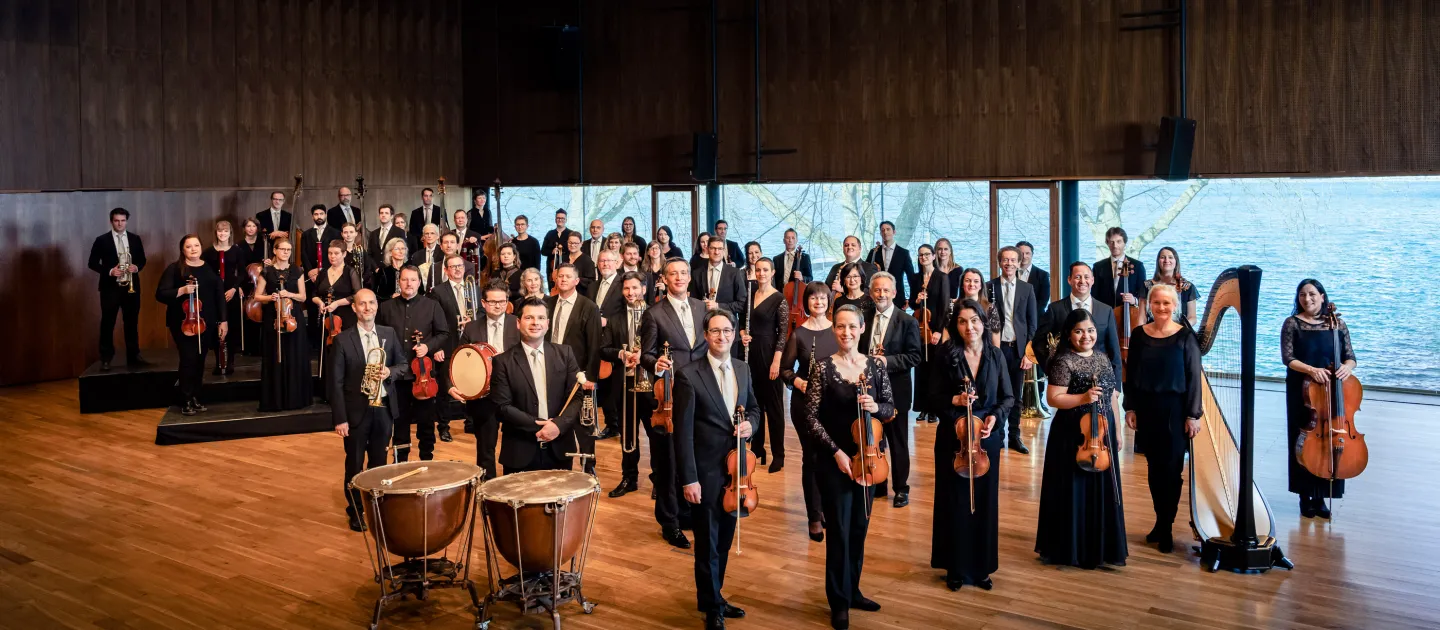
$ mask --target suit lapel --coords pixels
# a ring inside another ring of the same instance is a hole
[[[545,351],[547,390],[546,394],[547,400],[563,405],[565,393],[563,389],[565,374],[565,367],[558,356],[558,348],[552,344],[547,344]],[[552,405],[550,410],[553,417],[558,417],[563,410]]]
[[[528,391],[535,392],[537,396],[536,403],[534,410],[538,413],[538,396],[544,393],[536,392],[536,385],[529,363],[529,346],[521,346],[516,349],[520,351],[515,354],[514,360],[518,363],[521,369],[519,370],[522,374],[524,379],[528,384]]]
[[[707,356],[699,361],[698,370],[700,373],[700,380],[707,393],[711,398],[717,408],[724,410],[726,405],[718,383],[715,377],[714,372],[710,365]]]
[[[691,349],[692,352],[703,347],[706,343],[704,336],[704,308],[702,304],[701,308],[694,308],[693,304],[690,309],[695,337],[695,342]]]

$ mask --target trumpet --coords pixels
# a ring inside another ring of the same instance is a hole
[[[123,270],[123,274],[116,278],[116,285],[128,288],[128,293],[135,293],[134,284],[132,280],[132,273],[128,270],[132,264],[132,259],[129,251],[119,253],[119,261],[117,266]]]
[[[598,419],[593,397],[592,390],[583,390],[581,408],[579,418],[580,425],[591,429],[592,434],[594,434]],[[577,386],[582,386],[588,382],[584,371],[577,373]]]
[[[382,373],[385,367],[386,357],[384,348],[385,340],[381,338],[381,346],[377,348],[372,348],[367,354],[365,370],[360,390],[369,398],[369,407],[382,407],[383,380]]]

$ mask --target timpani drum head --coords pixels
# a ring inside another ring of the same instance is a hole
[[[467,344],[456,349],[451,357],[449,371],[452,386],[459,390],[462,397],[468,400],[484,397],[489,391],[492,372],[492,358],[495,354],[494,349],[487,344]]]
[[[381,494],[414,494],[422,492],[435,492],[468,484],[482,473],[481,469],[471,464],[455,461],[409,461],[370,468],[356,475],[351,482],[352,487],[365,493],[377,491]],[[419,468],[427,468],[425,472],[412,475],[387,485],[384,481],[396,478]]]
[[[595,478],[582,472],[561,470],[547,470],[515,473],[496,478],[484,483],[480,491],[484,500],[519,505],[566,503],[599,490],[599,483]]]
[[[406,558],[421,558],[443,551],[463,533],[476,504],[477,480],[483,472],[477,467],[468,463],[449,461],[417,461],[392,464],[369,469],[355,476],[350,485],[363,494],[361,501],[367,522],[384,552]]]

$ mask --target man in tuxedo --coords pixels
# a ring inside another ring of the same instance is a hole
[[[461,280],[466,276],[478,277],[478,269],[467,259],[462,254],[460,247],[460,238],[457,232],[454,231],[450,232],[444,232],[440,237],[440,247],[442,260],[451,256],[460,256],[463,262],[463,268]],[[457,218],[464,216],[464,212],[457,212]]]
[[[1002,277],[993,279],[989,283],[990,294],[995,296],[997,312],[1002,321],[1001,350],[1006,359],[1013,391],[1020,392],[1024,373],[1032,365],[1024,352],[1038,325],[1038,312],[1033,289],[1016,275],[1019,266],[1020,254],[1015,247],[1005,246],[997,254]],[[1022,454],[1029,454],[1021,438],[1020,431],[1021,397],[1017,396],[1010,409],[1004,412],[1008,417],[1008,447]]]
[[[394,329],[400,338],[400,343],[394,348],[407,366],[415,357],[425,357],[435,350],[446,348],[454,323],[447,320],[442,309],[436,301],[419,293],[420,281],[419,271],[413,266],[407,265],[401,269],[398,282],[400,295],[384,302],[379,308],[377,320],[380,324]],[[415,425],[420,448],[420,460],[433,460],[435,436],[435,398],[421,400],[414,397],[412,385],[416,375],[407,374],[400,377],[398,389],[400,416],[395,419],[394,443],[397,449],[397,461],[407,461],[410,442],[411,424]]]
[[[386,464],[394,420],[399,417],[399,398],[394,382],[410,377],[408,363],[396,349],[402,347],[396,330],[376,323],[378,304],[375,294],[368,289],[360,289],[353,297],[352,304],[357,320],[356,326],[342,332],[337,338],[329,360],[331,364],[326,371],[328,398],[332,403],[332,422],[335,432],[344,439],[345,457],[343,489],[347,497],[346,512],[352,531],[365,531],[361,492],[349,488],[350,481],[362,470]],[[371,360],[382,355],[381,388],[376,392],[383,405],[371,406],[371,398],[362,391],[366,368]]]
[[[1118,337],[1118,327],[1112,309],[1095,299],[1092,293],[1094,282],[1091,266],[1078,260],[1071,264],[1067,281],[1072,291],[1068,297],[1052,302],[1041,320],[1032,343],[1032,351],[1042,369],[1046,368],[1052,355],[1049,349],[1049,335],[1061,335],[1064,323],[1074,309],[1083,309],[1089,311],[1096,328],[1096,351],[1102,352],[1109,357],[1115,374],[1121,374],[1122,362]],[[1117,390],[1122,385],[1117,378]]]
[[[690,296],[691,272],[687,262],[676,259],[667,262],[664,268],[665,297],[645,311],[641,324],[641,342],[644,351],[639,364],[655,378],[656,387],[663,387],[663,378],[670,373],[702,358],[706,352],[703,318],[706,304]],[[672,449],[651,449],[651,459],[656,478],[657,516],[662,525],[662,537],[673,546],[687,550],[691,546],[681,529],[690,519],[689,502],[682,502]],[[668,348],[669,358],[663,357]]]
[[[1043,319],[1051,293],[1050,275],[1047,271],[1032,264],[1034,249],[1031,243],[1023,240],[1014,245],[1020,254],[1020,265],[1017,271],[1017,275],[1020,280],[1030,285],[1036,297],[1039,315]]]
[[[451,254],[444,257],[444,280],[440,281],[430,295],[439,305],[447,323],[456,331],[462,330],[474,314],[466,312],[467,304],[463,285],[466,272],[465,261],[457,254]],[[464,410],[446,400],[440,400],[437,404],[437,431],[439,440],[447,443],[453,440],[449,424],[450,419],[464,419]],[[449,379],[448,358],[460,344],[459,336],[451,334],[445,348],[435,348],[434,353],[438,380],[441,390],[449,390]],[[480,305],[468,305],[478,309]]]
[[[1143,292],[1144,281],[1147,277],[1144,264],[1139,260],[1124,254],[1129,239],[1124,229],[1117,226],[1106,230],[1106,243],[1111,255],[1107,259],[1095,262],[1092,267],[1095,283],[1092,294],[1095,299],[1113,308],[1123,301],[1128,304],[1139,304],[1137,294]],[[1132,269],[1129,275],[1121,275],[1127,262]]]
[[[379,226],[368,234],[367,250],[371,257],[374,267],[383,267],[388,256],[385,250],[391,239],[397,238],[409,242],[405,231],[393,225],[394,209],[391,204],[383,204],[378,208]]]
[[[325,298],[316,295],[315,284],[319,275],[328,264],[328,257],[326,251],[330,242],[341,238],[339,231],[327,224],[328,212],[324,205],[319,203],[311,205],[313,227],[302,232],[298,251],[301,267],[305,274],[306,290],[308,296]],[[313,303],[307,300],[306,309],[306,322],[308,337],[312,350],[319,348],[322,341],[320,309]]]
[[[534,297],[523,301],[517,310],[521,344],[496,357],[489,398],[496,408],[503,428],[500,460],[503,474],[539,470],[567,470],[571,468],[570,453],[578,451],[572,437],[578,423],[580,404],[576,387],[576,375],[581,369],[570,348],[546,340],[549,324],[548,310],[544,302]]]
[[[474,250],[476,257],[480,255],[483,240],[482,235],[475,231],[470,223],[468,210],[457,210],[454,214],[455,229],[446,233],[454,235],[456,242],[457,252]],[[466,273],[473,275],[477,272],[473,266]]]
[[[598,280],[592,283],[585,295],[599,308],[602,333],[608,326],[609,320],[624,314],[626,305],[618,272],[619,256],[615,251],[602,250],[598,262]],[[609,379],[600,379],[597,392],[601,409],[605,418],[605,427],[595,435],[596,440],[608,439],[619,435],[618,426],[612,419],[618,417],[618,396],[613,394],[613,383],[619,379],[613,358],[601,358],[612,365],[612,373]]]
[[[562,208],[557,210],[555,214],[555,229],[549,230],[544,237],[541,244],[541,253],[545,260],[545,266],[542,271],[547,282],[552,281],[550,276],[560,261],[565,258],[567,240],[570,234],[579,234],[567,228],[568,213]]]
[[[600,251],[604,250],[606,238],[603,231],[604,227],[603,222],[599,219],[594,219],[590,222],[588,227],[590,238],[585,240],[582,244],[582,251],[593,261],[598,263]]]
[[[337,192],[337,205],[328,209],[326,224],[338,231],[346,224],[354,224],[359,232],[362,220],[361,210],[351,208],[352,192],[348,187],[341,186]]]
[[[482,242],[490,237],[495,232],[495,218],[488,207],[487,190],[483,188],[474,189],[472,200],[472,207],[469,211],[467,223],[472,231],[476,232],[481,238]]]
[[[902,308],[907,308],[907,292],[903,282],[907,281],[915,272],[910,252],[896,243],[896,230],[892,221],[884,221],[879,225],[882,240],[878,247],[872,249],[870,257],[867,261],[881,271],[888,272],[895,280],[895,303]]]
[[[102,371],[109,371],[115,353],[114,328],[117,314],[123,314],[124,339],[127,356],[127,366],[133,368],[148,365],[139,355],[138,322],[140,301],[139,273],[147,263],[141,238],[127,231],[129,211],[118,207],[111,210],[109,217],[112,230],[94,239],[88,260],[88,267],[100,275],[98,284],[101,306],[99,349]],[[129,264],[121,267],[121,254],[129,255]]]
[[[651,484],[657,489],[661,487],[660,474],[669,470],[659,464],[668,462],[668,456],[662,460],[659,451],[671,448],[668,437],[661,428],[651,427],[650,423],[655,405],[654,392],[631,392],[640,375],[646,373],[639,363],[642,354],[640,330],[644,312],[649,303],[645,297],[649,287],[645,276],[638,272],[625,272],[617,282],[623,300],[621,310],[608,317],[602,336],[601,358],[612,363],[614,372],[608,384],[608,406],[605,410],[608,434],[622,437],[622,480],[608,495],[615,499],[638,489],[639,435],[642,431],[648,438],[651,455]],[[664,527],[675,523],[666,521],[657,501],[655,514],[658,524]]]
[[[731,450],[750,447],[736,443],[750,436],[761,415],[748,368],[741,360],[731,357],[731,350],[736,334],[735,316],[727,310],[718,309],[706,312],[704,334],[708,349],[704,359],[696,360],[677,370],[674,386],[674,442],[684,497],[692,506],[696,544],[694,558],[698,610],[706,614],[706,628],[724,628],[724,618],[743,618],[745,611],[726,602],[721,592],[730,547],[735,535],[738,514],[725,511],[721,505],[727,480],[726,459]],[[743,407],[743,420],[736,422],[737,407]]]
[[[902,310],[895,302],[895,278],[887,272],[876,272],[870,281],[870,295],[875,304],[875,311],[864,314],[868,321],[860,339],[860,351],[872,355],[879,354],[891,382],[896,413],[883,427],[884,437],[890,456],[891,472],[889,478],[895,490],[893,507],[902,508],[908,505],[908,480],[911,458],[909,447],[910,439],[910,423],[908,417],[912,399],[911,370],[921,362],[923,347],[917,320]],[[875,497],[888,496],[886,484],[882,484],[875,489]]]
[[[737,266],[743,263],[746,259],[738,243],[732,240],[727,240],[728,226],[728,222],[722,219],[716,222],[714,228],[714,233],[711,240],[718,240],[725,244],[725,257],[723,261],[733,266]]]
[[[858,237],[849,234],[842,242],[843,260],[833,265],[828,274],[825,283],[838,295],[844,293],[844,289],[841,285],[839,274],[847,265],[859,263],[864,280],[868,287],[869,278],[879,269],[874,265],[861,260],[861,244]]]
[[[800,280],[805,283],[813,281],[811,258],[808,252],[799,251],[797,256],[798,234],[793,228],[786,230],[783,236],[785,251],[774,259],[776,272],[773,276],[773,284],[777,290],[783,290],[785,285],[792,280]]]
[[[733,313],[743,311],[747,297],[744,276],[735,266],[726,264],[725,241],[713,237],[707,245],[707,263],[704,268],[693,273],[689,293],[705,301],[705,309],[712,310],[723,308]]]
[[[268,259],[272,254],[274,240],[288,236],[292,228],[292,216],[290,212],[283,209],[286,201],[286,194],[280,191],[273,191],[270,198],[271,202],[270,208],[261,211],[256,214],[256,218],[259,225],[261,235],[266,237],[264,255]]]
[[[493,284],[485,288],[482,298],[483,316],[467,323],[455,347],[471,344],[489,343],[498,353],[492,364],[508,351],[520,345],[520,331],[516,316],[505,313],[508,303],[508,288],[501,284]],[[476,465],[485,470],[485,479],[493,479],[497,474],[495,455],[499,430],[498,409],[490,395],[464,403],[465,413],[476,437]],[[458,390],[451,387],[448,392],[454,400],[462,400]]]
[[[449,228],[443,207],[433,205],[433,199],[434,191],[427,187],[422,190],[421,196],[422,206],[413,209],[406,230],[412,235],[411,247],[413,251],[420,243],[419,236],[423,234],[423,227],[430,224],[434,224],[448,232]]]
[[[551,343],[564,345],[570,349],[579,368],[585,372],[586,378],[583,388],[588,391],[595,391],[598,379],[599,351],[601,344],[601,316],[595,304],[577,290],[578,278],[575,266],[562,262],[555,275],[556,283],[559,292],[544,299],[549,315],[550,322],[548,339]],[[594,476],[594,441],[593,428],[577,427],[575,433],[580,453],[593,456],[584,462],[584,471]],[[570,240],[578,240],[578,235]]]

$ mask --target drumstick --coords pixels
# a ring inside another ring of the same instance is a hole
[[[560,413],[556,415],[557,418],[563,415],[565,410],[572,401],[582,385],[582,380],[577,380],[560,411]],[[542,441],[540,444],[540,448],[546,448],[548,444],[548,441]]]
[[[388,486],[412,476],[428,471],[428,467],[420,467],[410,471],[382,481],[382,484]]]

